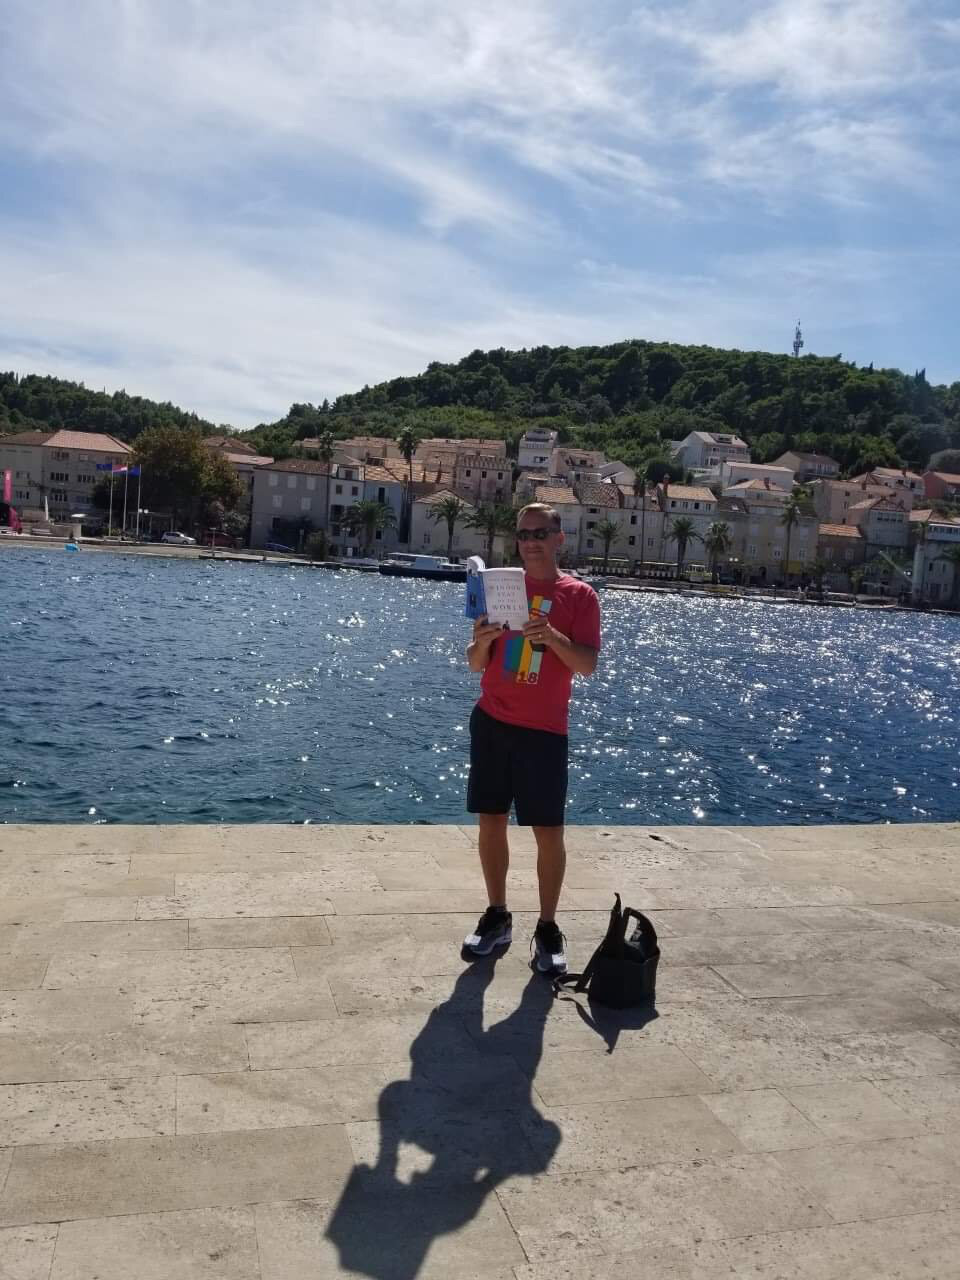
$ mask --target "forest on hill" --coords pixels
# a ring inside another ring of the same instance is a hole
[[[262,452],[281,458],[296,450],[298,440],[329,430],[337,439],[355,435],[394,435],[408,425],[424,436],[480,436],[505,438],[513,447],[529,425],[557,429],[562,441],[596,449],[639,468],[667,458],[669,442],[697,429],[733,431],[749,442],[755,461],[771,460],[788,447],[829,454],[850,474],[876,466],[925,467],[933,456],[960,450],[960,383],[933,385],[924,373],[856,366],[838,356],[793,356],[637,341],[601,346],[475,351],[455,364],[432,363],[422,374],[397,378],[327,402],[293,404],[284,418],[238,434]],[[0,373],[0,432],[63,428],[104,431],[128,441],[150,426],[173,425],[208,433],[230,431],[173,406],[125,394],[94,393],[75,383],[48,377]]]

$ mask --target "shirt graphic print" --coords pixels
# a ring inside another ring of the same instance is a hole
[[[514,675],[515,682],[532,685],[538,682],[545,649],[539,645],[536,649],[523,634],[518,632],[510,632],[503,647],[503,666],[505,671]],[[541,595],[534,595],[529,602],[531,618],[546,616],[550,611],[552,600]]]

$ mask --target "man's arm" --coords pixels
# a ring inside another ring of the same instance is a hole
[[[551,649],[560,660],[575,674],[586,676],[592,675],[596,667],[598,658],[598,650],[591,646],[574,643],[568,637],[552,627],[544,615],[533,619],[524,626],[523,633],[532,644],[539,644]]]

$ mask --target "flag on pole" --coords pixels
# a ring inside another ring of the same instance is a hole
[[[101,471],[112,472],[114,465],[113,463],[108,462],[106,463],[96,464],[96,470]]]
[[[128,470],[127,464],[113,463],[111,469],[113,474],[126,474]]]
[[[130,465],[127,469],[129,476],[139,476],[141,472],[140,463],[135,465]]]

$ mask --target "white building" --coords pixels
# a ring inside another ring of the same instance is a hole
[[[518,451],[518,465],[521,470],[544,471],[548,469],[552,452],[557,445],[558,431],[542,428],[531,428],[526,431],[520,440]]]
[[[98,466],[129,463],[134,455],[131,447],[114,437],[101,433],[60,430],[56,431],[27,431],[0,437],[0,471],[12,471],[12,504],[20,513],[35,521],[45,516],[45,502],[52,521],[63,521],[75,513],[94,513],[93,490],[106,473],[97,471]]]
[[[602,479],[601,468],[608,462],[602,451],[583,450],[571,447],[560,447],[553,450],[550,457],[549,470],[550,476],[570,485],[596,482]]]
[[[859,528],[869,547],[888,548],[904,548],[908,545],[910,532],[910,509],[904,501],[889,494],[884,497],[869,498],[850,506],[848,514],[848,523]]]
[[[914,601],[924,600],[933,603],[945,604],[957,601],[960,596],[960,566],[944,558],[944,552],[950,548],[960,546],[960,520],[932,519],[926,523],[923,536],[918,538],[915,548],[912,577],[912,594]]]
[[[723,462],[751,462],[748,444],[734,434],[703,431],[692,431],[681,441],[672,442],[673,453],[677,460],[688,470],[718,471]]]
[[[853,479],[849,482],[853,485],[863,484],[868,486],[877,485],[892,491],[898,496],[902,497],[908,494],[915,500],[925,496],[925,487],[923,477],[906,469],[876,468]]]
[[[422,554],[444,555],[448,553],[449,530],[445,519],[436,519],[437,508],[446,498],[459,497],[450,490],[440,489],[433,493],[416,499],[413,505],[410,544],[411,552]],[[462,560],[471,555],[480,555],[486,558],[486,537],[482,529],[469,527],[467,520],[475,511],[473,504],[465,501],[462,517],[455,523],[453,541],[450,554],[453,559]],[[499,535],[494,541],[493,562],[503,559],[503,538]]]
[[[740,499],[747,507],[760,506],[783,506],[790,497],[790,490],[772,484],[769,480],[751,479],[744,479],[723,489],[722,494],[724,498]]]
[[[829,456],[792,450],[788,450],[775,460],[773,465],[789,468],[795,472],[797,482],[802,483],[817,479],[831,479],[839,476],[840,464]]]

